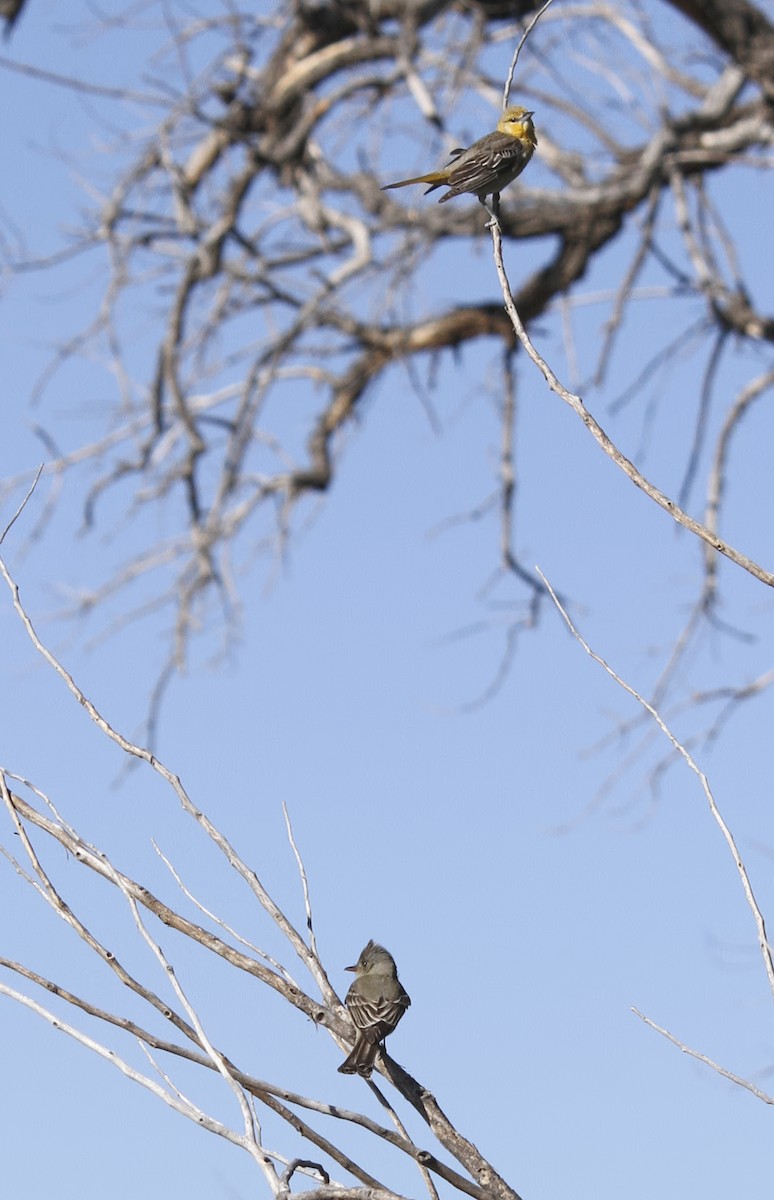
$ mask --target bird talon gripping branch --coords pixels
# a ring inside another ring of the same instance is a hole
[[[534,113],[520,106],[512,106],[503,111],[496,130],[479,139],[467,149],[459,148],[452,151],[450,164],[440,170],[386,185],[382,190],[401,187],[416,183],[430,183],[425,195],[443,185],[450,189],[438,199],[442,203],[461,194],[474,194],[493,216],[486,202],[486,197],[500,192],[522,172],[529,162],[538,143],[532,119]]]

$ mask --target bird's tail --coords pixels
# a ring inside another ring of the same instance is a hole
[[[376,1054],[380,1044],[374,1041],[370,1041],[361,1035],[359,1035],[350,1054],[340,1066],[337,1071],[346,1074],[358,1074],[366,1079],[370,1078],[372,1071]]]
[[[388,190],[393,188],[397,188],[417,183],[426,183],[431,185],[430,190],[447,182],[447,171],[439,171],[398,181],[385,186],[380,190]]]

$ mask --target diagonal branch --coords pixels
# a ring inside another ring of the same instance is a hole
[[[524,326],[511,291],[503,260],[501,231],[497,225],[492,230],[496,270],[501,283],[506,309],[519,339],[530,358],[540,371],[551,389],[576,413],[603,451],[637,487],[669,514],[675,521],[764,584],[774,588],[774,574],[725,541],[713,530],[691,517],[672,499],[651,483],[617,447],[586,407],[582,398],[565,387],[535,347]]]

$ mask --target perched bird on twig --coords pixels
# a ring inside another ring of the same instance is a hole
[[[425,195],[443,185],[450,189],[438,199],[442,203],[461,194],[474,194],[491,213],[485,197],[500,192],[524,170],[533,155],[537,142],[533,120],[534,113],[520,106],[511,106],[503,112],[495,131],[485,135],[467,149],[459,148],[452,151],[452,159],[448,166],[431,173],[398,181],[385,186],[382,190],[407,186],[414,183],[430,183]]]
[[[385,948],[371,940],[362,951],[356,964],[344,969],[357,973],[344,1001],[358,1031],[353,1050],[337,1070],[346,1074],[358,1074],[366,1079],[370,1078],[376,1054],[386,1036],[394,1030],[410,1003],[410,999],[398,978],[395,961]]]

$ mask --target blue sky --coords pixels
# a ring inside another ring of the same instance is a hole
[[[258,563],[242,575],[243,637],[223,662],[211,631],[194,646],[189,673],[173,683],[162,713],[158,752],[300,926],[303,902],[280,811],[286,802],[310,878],[319,946],[336,986],[369,936],[391,948],[413,1003],[390,1048],[526,1200],[675,1198],[769,1197],[767,1107],[669,1045],[631,1014],[633,1005],[710,1057],[771,1090],[770,998],[734,867],[694,777],[681,765],[666,773],[656,802],[643,779],[668,746],[656,741],[608,793],[599,792],[632,746],[618,737],[591,752],[635,708],[546,611],[537,632],[523,635],[506,682],[487,704],[471,705],[494,679],[517,598],[505,584],[493,609],[478,597],[496,562],[498,532],[493,518],[438,531],[449,516],[472,509],[492,489],[499,417],[480,380],[496,378],[492,347],[475,346],[444,370],[437,403],[444,429],[433,433],[402,367],[375,388],[331,490],[275,572]],[[519,551],[569,598],[584,635],[640,691],[653,683],[695,595],[700,549],[616,471],[534,371],[520,364]],[[68,1197],[244,1197],[265,1186],[244,1154],[195,1128],[35,1017],[3,997],[4,1084],[0,1097],[8,1194]],[[199,897],[272,953],[289,957],[266,919],[149,768],[122,774],[122,759],[32,650],[6,596],[0,604],[3,669],[2,764],[43,788],[81,833],[171,902],[184,904],[150,844],[155,839]],[[116,534],[79,536],[79,484],[68,479],[51,526],[33,547],[25,544],[50,485],[46,481],[3,548],[36,625],[107,719],[131,737],[142,727],[148,690],[165,652],[165,622],[147,621],[90,644],[100,622],[70,627],[53,619],[68,589],[90,586],[127,552],[119,497],[107,503]],[[5,368],[1,475],[34,469],[43,454],[30,425],[51,422],[70,448],[89,436],[112,385],[93,363],[68,365],[33,411],[27,399],[56,342],[89,318],[101,278],[95,262],[5,282],[0,341]],[[337,1074],[338,1048],[246,979],[236,978],[156,928],[214,1041],[253,1074],[380,1117],[364,1084]],[[3,237],[50,251],[79,219],[79,184],[53,147],[88,158],[90,103],[3,69],[2,143],[15,171],[2,182]],[[767,694],[732,719],[719,742],[696,751],[747,859],[764,912],[772,905],[771,702]],[[644,340],[658,340],[673,320],[661,304],[642,302],[628,326],[609,388],[589,400],[604,425],[663,487],[679,481],[699,374],[680,360],[658,385],[657,408],[607,412]],[[140,1013],[5,861],[0,864],[0,952],[122,1011]],[[686,691],[759,674],[771,663],[771,598],[761,586],[724,566],[723,614],[756,630],[751,646],[707,631],[681,678]],[[764,562],[771,561],[771,415],[763,408],[740,434],[725,535]],[[58,850],[39,846],[68,899],[133,968],[164,987],[123,906]],[[54,4],[32,0],[5,57],[62,70],[63,47],[73,51],[66,69],[112,83],[97,42],[55,24]],[[240,1121],[227,1089],[171,1064],[170,1073],[226,1120]],[[764,308],[771,309],[768,269],[755,263],[762,231],[741,220],[739,250]],[[420,1179],[381,1147],[368,1161],[394,1190],[415,1196]],[[626,254],[616,243],[584,287],[616,287]],[[533,335],[572,384],[555,318]],[[572,314],[581,345],[596,338],[605,315],[591,305]],[[305,1157],[303,1145],[267,1120],[266,1143]],[[729,396],[753,368],[734,358],[721,379]],[[129,39],[122,78],[133,78],[148,43]],[[497,282],[484,249],[473,260],[495,297]],[[738,177],[720,195],[732,207],[747,195]],[[137,1047],[116,1037],[110,1044],[144,1068]],[[508,269],[519,279],[519,248],[506,246]],[[431,1139],[407,1113],[408,1128],[427,1145]]]

